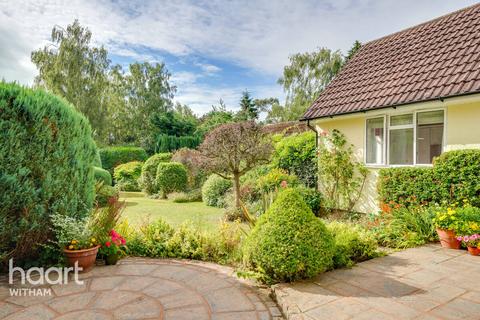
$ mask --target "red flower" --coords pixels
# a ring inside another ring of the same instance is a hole
[[[110,247],[111,245],[111,244],[108,240],[105,244],[106,247]]]

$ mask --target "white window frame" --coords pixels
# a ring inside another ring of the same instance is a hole
[[[445,152],[447,132],[447,107],[435,107],[433,108],[422,108],[407,110],[404,109],[400,110],[395,109],[392,111],[374,114],[372,114],[365,118],[364,133],[364,162],[367,167],[411,167],[416,166],[431,167],[433,164],[417,164],[417,114],[420,113],[435,111],[443,111],[443,117],[444,115],[443,124],[442,147],[442,153]],[[390,130],[403,129],[410,129],[413,128],[413,164],[409,165],[394,165],[390,164],[389,146]],[[383,164],[367,163],[367,120],[372,119],[380,118],[384,117],[384,133],[383,156]],[[407,114],[412,114],[413,120],[412,124],[404,125],[390,126],[390,120],[391,116],[404,115]]]

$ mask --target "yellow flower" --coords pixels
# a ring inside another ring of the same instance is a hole
[[[77,244],[78,243],[77,240],[72,240],[71,243],[73,244]]]
[[[92,242],[96,242],[96,239],[94,238],[91,239]]]
[[[74,246],[73,248],[73,245],[70,245],[68,248],[71,250],[73,250]]]

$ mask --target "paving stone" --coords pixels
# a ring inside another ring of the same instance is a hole
[[[212,320],[248,320],[257,319],[257,316],[255,312],[230,312],[226,313],[222,313],[212,314]]]
[[[463,298],[469,300],[478,304],[480,304],[480,291],[470,291],[472,292],[468,292],[461,296]]]
[[[134,300],[138,299],[143,296],[138,293],[131,292],[125,291],[109,291],[107,292],[103,292],[98,295],[92,307],[92,308],[97,309],[111,310],[115,309],[120,306],[124,305]]]
[[[88,283],[89,280],[83,280],[83,284],[77,284],[76,282],[70,281],[68,284],[54,285],[51,287],[55,294],[58,296],[73,294],[82,292],[86,291]]]
[[[289,301],[293,301],[295,305],[299,308],[302,313],[308,310],[330,302],[343,297],[343,296],[332,291],[330,291],[315,284],[309,283],[300,283],[292,287],[285,287],[281,289],[283,294],[287,296]]]
[[[210,316],[207,310],[201,306],[196,307],[190,307],[178,309],[166,310],[164,318],[167,320],[189,320],[193,319],[198,320],[209,320]]]
[[[9,303],[1,302],[0,303],[0,319],[2,319],[11,314],[17,311],[21,310],[21,307]]]
[[[52,319],[54,318],[56,314],[50,309],[43,305],[35,305],[14,313],[7,317],[6,320],[47,320]]]
[[[114,314],[115,319],[124,320],[144,319],[151,318],[159,318],[162,312],[162,309],[159,303],[152,299],[144,296],[136,299],[132,302],[125,305],[119,307],[115,309]]]
[[[185,290],[185,286],[181,284],[168,280],[161,279],[157,279],[153,283],[141,291],[146,294],[153,297],[158,298],[162,296],[169,295],[173,294],[181,290]]]
[[[306,315],[314,319],[323,320],[336,319],[340,320],[349,319],[350,317],[349,315],[345,313],[339,308],[332,303],[328,303],[312,309],[305,312]]]
[[[142,276],[128,276],[126,281],[124,281],[117,286],[116,285],[115,290],[140,291],[141,291],[147,287],[157,282],[158,280],[157,278]]]
[[[205,300],[197,293],[193,291],[184,289],[170,295],[163,296],[157,299],[163,305],[164,309],[170,309],[189,306],[200,305],[205,304]]]
[[[82,311],[78,311],[66,314],[59,317],[54,320],[109,320],[114,318],[110,315],[104,312],[96,310],[84,310]]]
[[[233,285],[225,280],[218,277],[214,274],[210,273],[202,273],[204,274],[199,274],[195,277],[191,278],[186,282],[187,286],[195,289],[201,292],[206,292],[220,289],[230,287]]]
[[[21,306],[26,307],[31,306],[49,301],[53,298],[51,295],[46,295],[42,296],[11,296],[4,300],[7,302]]]
[[[251,301],[243,294],[239,290],[235,288],[226,288],[210,292],[208,292],[205,296],[211,308],[212,312],[216,313],[223,312],[228,312],[247,311],[254,310],[255,308]]]
[[[91,302],[94,297],[96,293],[94,292],[86,292],[84,293],[76,294],[65,296],[63,296],[50,300],[47,304],[49,307],[60,313],[66,313],[77,310],[81,310],[85,309],[87,305]]]
[[[190,278],[198,277],[198,271],[193,270],[191,269],[176,265],[163,265],[160,266],[150,274],[150,276],[157,277],[170,280],[179,281],[186,281]]]
[[[397,319],[413,319],[419,316],[421,312],[403,304],[397,302],[390,298],[378,297],[367,297],[365,298],[354,298],[358,301],[363,304],[368,305],[373,308],[396,318]]]
[[[107,277],[93,278],[90,286],[90,290],[100,291],[103,290],[111,290],[118,286],[123,282],[127,280],[126,276],[110,276],[112,277]]]
[[[119,275],[143,276],[149,275],[151,272],[158,268],[158,266],[156,265],[150,265],[146,264],[144,265],[140,265],[134,264],[136,265],[119,265],[117,269],[116,270],[116,274]]]

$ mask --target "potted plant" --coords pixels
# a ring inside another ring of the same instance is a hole
[[[54,229],[56,233],[58,245],[62,249],[69,266],[74,267],[77,262],[79,267],[83,268],[82,272],[88,272],[94,266],[99,247],[97,240],[93,235],[91,230],[88,226],[88,219],[77,219],[73,217],[57,215],[52,218]]]
[[[460,249],[461,242],[457,239],[455,231],[458,229],[459,223],[459,219],[457,209],[453,207],[448,207],[446,210],[442,209],[436,212],[433,221],[435,225],[437,233],[439,237],[442,247],[452,249]]]
[[[114,265],[118,262],[119,258],[125,254],[126,242],[124,238],[114,230],[110,230],[109,239],[103,242],[99,252],[105,257],[105,261],[107,265]]]
[[[457,237],[457,240],[462,242],[465,246],[467,246],[468,251],[471,255],[476,256],[480,255],[480,234],[475,234],[471,235],[461,236]]]

